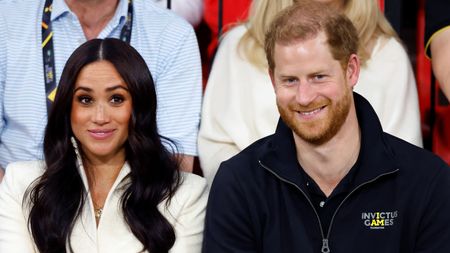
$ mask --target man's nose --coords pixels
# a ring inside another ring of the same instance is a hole
[[[316,92],[314,88],[312,85],[305,81],[306,82],[301,82],[298,86],[296,92],[296,102],[301,105],[303,105],[305,106],[310,104],[314,100],[316,96]]]

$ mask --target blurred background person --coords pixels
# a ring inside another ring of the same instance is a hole
[[[98,38],[119,38],[128,42],[139,51],[152,71],[159,102],[158,111],[158,128],[161,134],[177,142],[183,160],[182,169],[192,171],[193,159],[197,154],[197,138],[200,116],[202,89],[201,64],[197,40],[192,26],[172,12],[158,7],[153,1],[139,0],[40,0],[38,1],[0,1],[0,169],[4,169],[8,163],[15,161],[43,159],[42,144],[44,131],[58,82],[67,59],[76,48],[87,40]]]
[[[207,195],[205,180],[195,175],[179,171],[179,162],[163,144],[171,142],[158,134],[157,127],[157,97],[152,76],[143,58],[132,47],[118,39],[95,39],[87,42],[75,51],[69,59],[61,77],[53,108],[50,114],[44,137],[44,160],[10,163],[0,187],[0,252],[96,252],[100,250],[106,252],[165,252],[190,253],[200,252]]]
[[[204,9],[203,18],[205,23],[209,29],[211,33],[211,40],[207,47],[207,55],[208,59],[213,59],[215,53],[218,45],[219,30],[222,33],[226,31],[231,27],[238,22],[241,22],[247,19],[249,8],[253,0],[221,0],[204,0]],[[221,11],[221,22],[219,25],[220,12]]]
[[[425,38],[426,48],[425,48],[427,56],[431,58],[433,71],[441,88],[448,100],[450,100],[450,1],[446,0],[426,0],[426,16],[426,25]]]
[[[170,1],[170,9],[174,11],[177,14],[185,19],[194,27],[198,26],[202,20],[203,12],[203,0],[153,0],[158,6],[165,8],[169,7],[167,2]]]
[[[263,48],[264,35],[270,23],[278,12],[293,4],[296,0],[254,0],[247,21],[229,31],[221,42],[206,87],[202,110],[202,117],[198,142],[199,156],[204,175],[211,182],[221,162],[231,157],[255,141],[274,132],[279,116],[276,106],[274,93],[267,70],[267,63]],[[357,29],[361,44],[358,54],[361,58],[362,67],[359,81],[354,90],[367,98],[375,109],[385,131],[418,146],[422,146],[419,109],[416,85],[410,61],[397,35],[379,9],[377,0],[324,0],[330,8],[344,12],[354,24]]]

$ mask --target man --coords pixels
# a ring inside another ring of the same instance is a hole
[[[428,252],[450,252],[450,246],[447,241],[450,236],[450,170],[444,162],[430,153],[383,132],[379,121],[373,109],[365,99],[351,90],[357,83],[360,65],[357,55],[358,37],[355,29],[348,19],[321,4],[311,1],[299,3],[282,11],[272,24],[266,34],[265,49],[269,65],[269,72],[275,90],[278,107],[281,117],[275,133],[256,142],[236,156],[222,163],[211,189],[206,217],[203,252]]]
[[[431,57],[433,71],[440,84],[441,89],[450,101],[450,25],[450,2],[447,0],[426,0],[426,27],[425,38],[426,48],[425,48],[427,56]]]
[[[183,165],[185,170],[191,170],[193,158],[196,154],[196,142],[199,120],[201,97],[201,68],[198,48],[194,31],[188,23],[171,12],[158,7],[152,1],[138,0],[54,0],[40,1],[4,1],[0,3],[0,169],[1,173],[8,163],[19,160],[33,160],[42,158],[42,139],[47,120],[47,111],[51,109],[51,101],[55,89],[46,87],[57,83],[67,59],[75,48],[87,40],[94,38],[117,37],[130,42],[140,53],[146,61],[155,81],[158,97],[158,128],[161,135],[171,138],[179,144],[180,151],[184,154]]]

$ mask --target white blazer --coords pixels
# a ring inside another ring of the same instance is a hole
[[[101,219],[97,228],[94,214],[92,200],[89,193],[81,215],[76,221],[71,237],[71,244],[74,252],[85,253],[113,253],[140,252],[143,247],[139,240],[135,238],[125,221],[120,205],[120,198],[123,191],[117,187],[121,181],[130,171],[129,164],[125,163],[106,199]],[[11,253],[21,253],[38,252],[27,225],[29,209],[23,202],[24,194],[29,185],[36,179],[43,174],[45,165],[42,161],[32,161],[30,162],[19,162],[10,164],[6,170],[6,174],[0,186],[0,252]],[[176,241],[170,252],[175,253],[192,253],[201,252],[205,210],[207,199],[207,185],[205,179],[189,173],[182,173],[182,182],[167,208],[164,201],[158,207],[163,216],[169,221],[174,228],[176,236]],[[87,179],[83,168],[79,165],[79,171],[86,189],[88,189]]]

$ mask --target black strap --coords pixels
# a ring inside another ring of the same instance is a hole
[[[220,38],[222,34],[223,22],[223,0],[219,0],[218,3],[218,36],[217,40],[220,41]]]
[[[54,50],[53,41],[53,33],[51,25],[51,20],[52,4],[53,0],[46,0],[43,12],[42,21],[42,41],[43,59],[44,77],[46,96],[47,112],[49,113],[55,97],[56,91],[55,68]],[[120,38],[123,41],[130,43],[131,38],[133,15],[133,9],[132,0],[129,0],[128,5],[128,9],[127,18],[125,23],[121,31]]]
[[[167,0],[167,9],[171,9],[171,0]]]
[[[433,144],[434,128],[436,117],[436,80],[434,75],[432,71],[431,72],[430,95],[430,102],[429,123],[429,138],[425,138],[426,142],[424,144],[424,148],[425,148],[431,151],[433,150]]]

